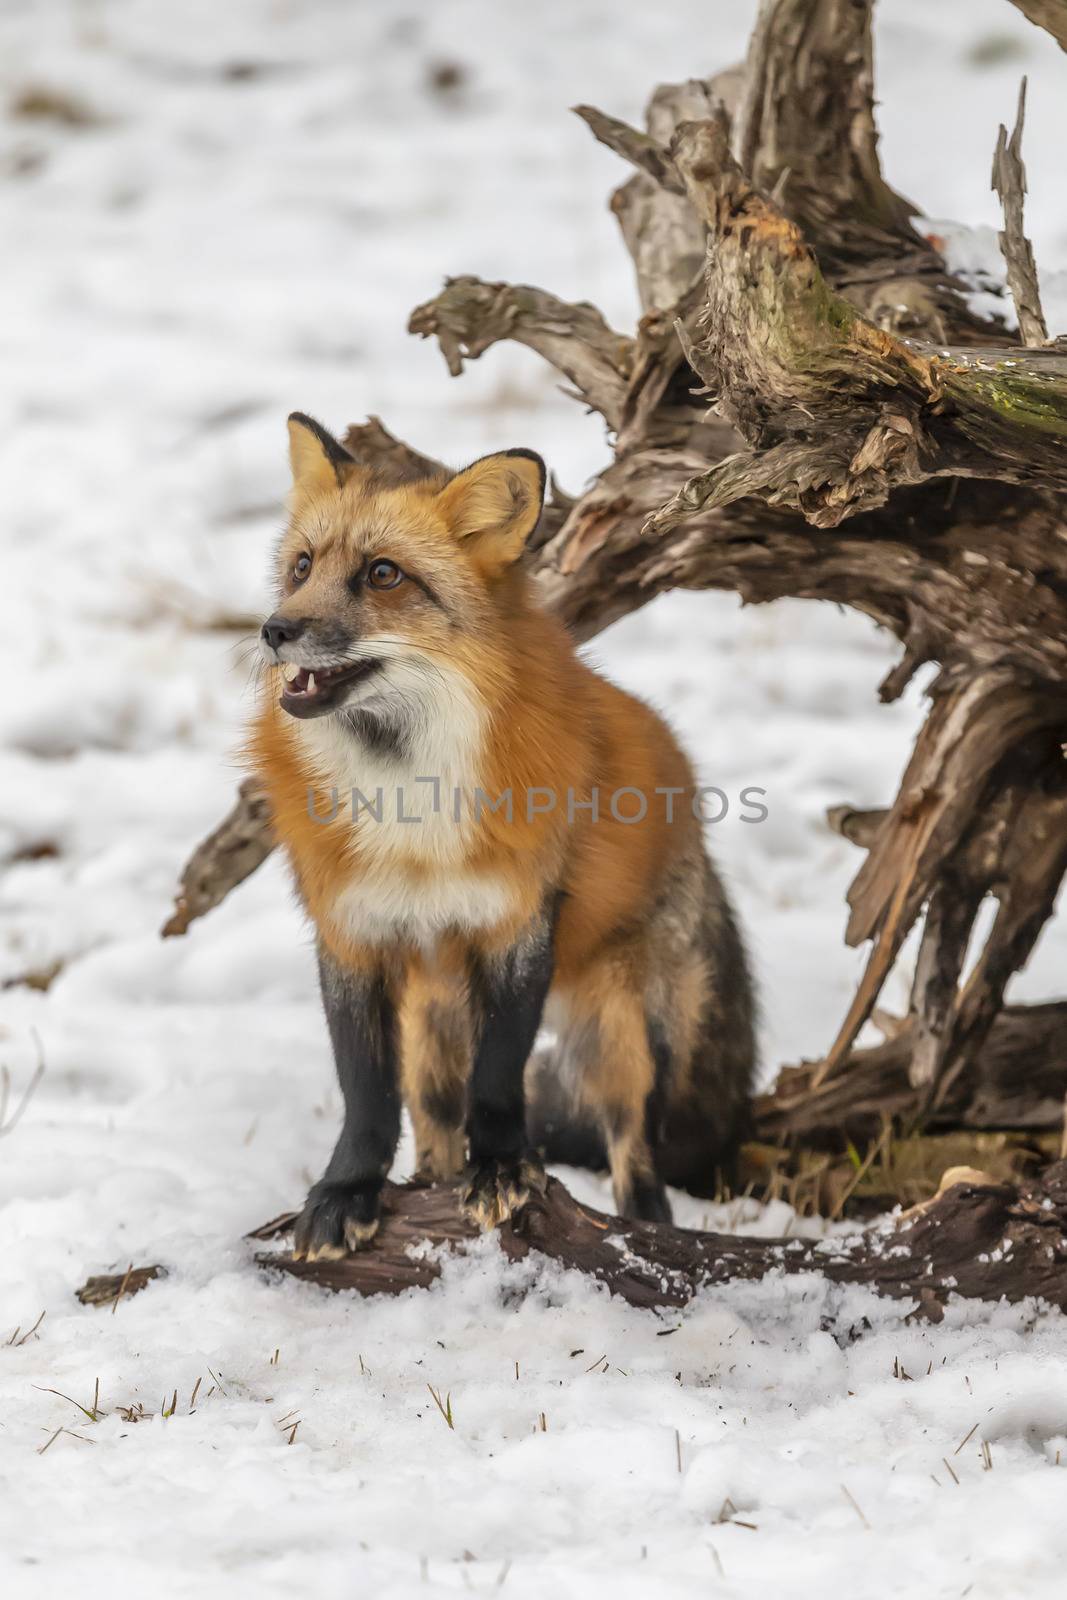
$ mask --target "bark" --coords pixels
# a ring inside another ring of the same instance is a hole
[[[1019,10],[1032,22],[1052,35],[1063,50],[1067,50],[1067,0],[1012,0]]]
[[[1036,1179],[1016,1187],[992,1184],[982,1173],[960,1168],[946,1174],[938,1196],[897,1220],[845,1239],[820,1242],[783,1239],[770,1240],[695,1231],[610,1217],[578,1204],[556,1180],[498,1233],[501,1249],[515,1262],[536,1253],[561,1266],[591,1275],[633,1305],[681,1307],[703,1290],[737,1280],[759,1280],[772,1271],[821,1273],[834,1283],[863,1284],[886,1296],[914,1301],[918,1314],[939,1321],[942,1307],[953,1297],[1015,1301],[1034,1295],[1067,1309],[1067,1165],[1061,1162]],[[287,1254],[262,1253],[259,1264],[335,1289],[351,1288],[363,1293],[396,1292],[439,1276],[439,1262],[412,1247],[425,1241],[454,1248],[473,1234],[459,1217],[454,1186],[430,1189],[394,1188],[380,1235],[369,1251],[336,1263],[295,1262]]]
[[[939,1061],[961,1046],[965,1029],[956,983],[977,909],[986,892],[998,892],[1001,907],[986,952],[1012,939],[1010,901],[1041,913],[1029,944],[1018,950],[1021,965],[1052,906],[1067,860],[1067,783],[1061,747],[1064,706],[1060,691],[1039,692],[1004,668],[943,678],[905,773],[898,802],[883,823],[849,892],[848,943],[871,940],[871,954],[856,996],[821,1069],[825,1077],[839,1066],[866,1020],[906,936],[927,899],[936,909],[951,901],[951,917],[938,910],[922,952],[929,961],[937,941],[937,984],[920,984],[920,999],[933,1007],[926,1026],[938,1042]],[[1034,827],[1043,844],[1032,854]],[[979,1026],[968,1035],[979,1043],[984,1034]]]
[[[1052,1002],[1033,1006],[1007,1006],[998,1013],[981,1046],[971,1057],[971,1071],[954,1076],[937,1106],[927,1109],[926,1084],[913,1082],[913,1066],[920,1043],[917,1018],[911,1015],[881,1044],[851,1051],[835,1077],[819,1076],[820,1062],[782,1068],[772,1091],[758,1097],[753,1108],[756,1137],[767,1144],[840,1151],[848,1140],[860,1149],[880,1136],[888,1120],[906,1129],[922,1123],[929,1132],[961,1129],[984,1133],[1009,1129],[1038,1134],[1058,1133],[1064,1125],[1064,1098],[1067,1093],[1067,1002]]]
[[[947,351],[904,340],[862,317],[844,296],[833,294],[799,228],[751,184],[731,156],[726,119],[683,124],[671,148],[692,203],[708,227],[707,289],[699,339],[689,356],[717,397],[718,409],[749,445],[689,481],[652,519],[653,530],[664,531],[694,512],[752,494],[799,509],[815,527],[833,527],[855,512],[884,504],[893,488],[941,476],[971,476],[1037,484],[1060,491],[1067,486],[1067,356],[1060,352],[983,349],[980,361],[970,351]]]
[[[109,1306],[114,1310],[120,1301],[141,1292],[149,1283],[168,1276],[167,1270],[158,1264],[136,1267],[131,1264],[124,1273],[91,1276],[76,1292],[76,1298],[85,1306]]]
[[[894,257],[912,262],[919,271],[929,264],[931,248],[912,226],[915,207],[894,192],[881,175],[873,110],[873,71],[869,8],[852,0],[825,0],[814,7],[809,0],[762,0],[746,62],[745,87],[732,136],[735,160],[757,188],[771,194],[807,235],[819,239],[823,259],[846,272],[855,265],[866,266],[872,258]]]
[[[610,203],[633,263],[642,312],[670,311],[701,280],[705,249],[704,231],[680,188],[666,187],[640,169],[613,193]],[[675,127],[682,121],[710,115],[719,102],[733,108],[743,85],[743,70],[734,69],[709,80],[692,80],[678,85],[659,85],[650,98],[646,116],[649,137],[660,147],[668,146]],[[575,108],[599,138],[601,126],[621,126],[589,107]]]
[[[260,865],[274,847],[268,802],[254,779],[246,779],[240,784],[236,804],[219,826],[197,847],[182,872],[174,910],[161,930],[163,937],[184,935],[192,922],[213,909]]]
[[[444,292],[412,312],[408,331],[424,338],[435,336],[453,376],[461,376],[465,361],[476,359],[502,338],[526,345],[564,373],[587,404],[602,414],[611,427],[618,428],[634,341],[610,329],[596,308],[586,303],[570,305],[539,289],[521,285],[489,284],[469,275],[448,280]]]
[[[997,1184],[980,1171],[957,1167],[946,1173],[934,1199],[894,1219],[847,1237],[818,1241],[758,1238],[694,1231],[612,1217],[579,1204],[557,1180],[495,1233],[501,1250],[511,1262],[536,1257],[590,1275],[633,1306],[679,1309],[700,1293],[729,1282],[758,1280],[770,1273],[817,1272],[834,1283],[864,1285],[887,1297],[913,1302],[912,1313],[937,1322],[952,1298],[1016,1302],[1033,1296],[1067,1311],[1067,1163],[1061,1162],[1017,1186]],[[297,1261],[283,1248],[257,1254],[259,1266],[333,1290],[394,1294],[432,1284],[441,1274],[442,1259],[477,1236],[459,1212],[457,1185],[387,1186],[381,1229],[370,1246],[338,1262]],[[153,1265],[90,1280],[77,1294],[86,1304],[114,1304],[121,1294],[136,1292],[165,1270]],[[268,1223],[248,1237],[259,1241],[284,1237],[293,1220],[293,1213]]]

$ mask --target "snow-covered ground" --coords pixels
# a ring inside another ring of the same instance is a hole
[[[742,53],[754,4],[680,0],[656,7],[591,0],[406,0],[400,4],[219,0],[6,0],[0,8],[0,219],[4,240],[0,460],[4,547],[0,786],[2,1062],[18,1103],[41,1051],[45,1077],[0,1148],[0,1583],[3,1594],[419,1596],[468,1590],[523,1596],[807,1595],[846,1585],[869,1597],[1062,1595],[1067,1543],[1067,1344],[1060,1316],[971,1306],[935,1331],[818,1279],[736,1287],[669,1318],[630,1310],[576,1280],[539,1273],[525,1300],[488,1240],[431,1292],[373,1304],[262,1279],[240,1235],[299,1199],[329,1150],[338,1108],[307,938],[274,862],[182,941],[157,938],[186,851],[229,804],[248,686],[237,619],[260,608],[285,479],[284,415],[298,406],[339,427],[372,411],[425,450],[459,464],[497,446],[533,446],[572,490],[606,459],[604,437],[532,356],[500,347],[454,384],[435,350],[405,336],[406,313],[452,271],[532,281],[633,324],[633,286],[604,201],[621,170],[565,108],[585,99],[634,120],[652,83],[724,66]],[[669,711],[713,784],[767,789],[769,820],[755,827],[730,814],[712,833],[748,928],[764,999],[767,1067],[827,1044],[862,959],[842,948],[843,894],[856,859],[821,821],[829,802],[880,803],[891,793],[922,706],[878,707],[874,691],[894,652],[862,619],[799,603],[743,613],[732,597],[676,595],[615,627],[594,648],[607,670]],[[1047,267],[1067,261],[1062,193],[1063,55],[1003,0],[882,0],[878,38],[884,157],[891,179],[935,216],[982,225],[953,248],[997,278],[990,158],[998,121],[1012,118],[1019,74],[1029,72],[1029,225]],[[87,1272],[162,1260],[171,1275],[111,1314],[79,1308],[71,1293]],[[735,1213],[681,1200],[680,1219],[779,1231],[794,1221],[784,1206]],[[1063,925],[1050,929],[1017,993],[1054,993],[1067,946]],[[1065,278],[1045,273],[1052,331],[1067,330]],[[451,1396],[450,1430],[427,1390]]]

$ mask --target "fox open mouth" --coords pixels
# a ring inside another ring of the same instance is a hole
[[[322,670],[288,666],[282,670],[294,673],[284,685],[280,700],[281,707],[296,717],[312,717],[334,709],[346,688],[369,676],[380,668],[381,662],[372,658],[342,667]]]

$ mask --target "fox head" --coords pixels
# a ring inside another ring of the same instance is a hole
[[[401,486],[385,486],[318,423],[299,412],[288,418],[292,480],[289,523],[278,553],[276,610],[260,629],[262,654],[286,677],[279,704],[294,717],[307,718],[354,711],[426,713],[437,687],[456,660],[500,624],[500,603],[542,507],[546,476],[543,461],[531,451],[513,450],[484,457],[451,478],[440,476]]]

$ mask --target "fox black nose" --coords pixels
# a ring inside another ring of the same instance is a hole
[[[307,618],[286,618],[276,614],[263,624],[261,630],[261,637],[269,648],[276,651],[285,643],[292,642],[299,638],[306,628]]]

